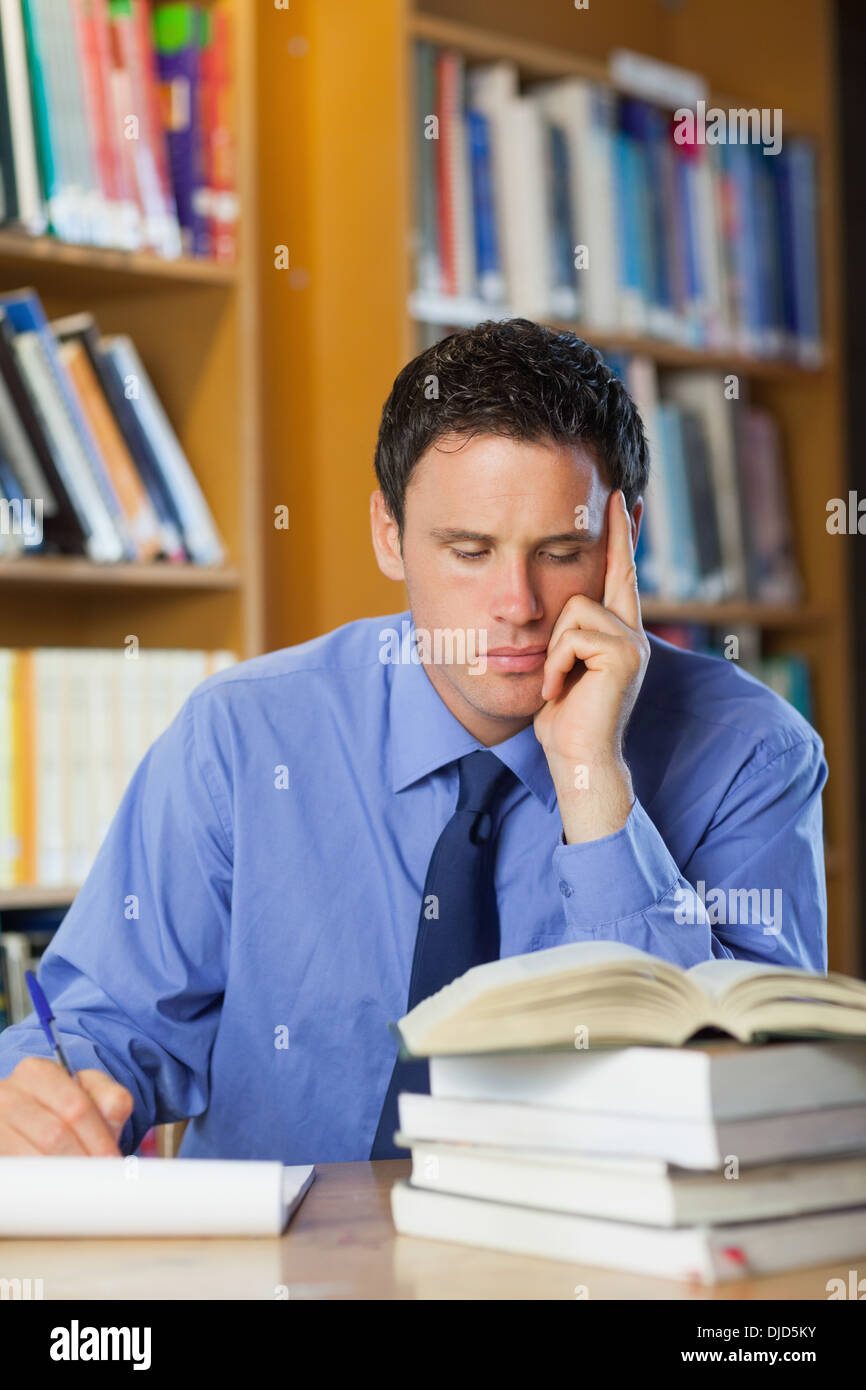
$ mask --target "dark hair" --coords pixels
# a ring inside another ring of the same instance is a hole
[[[465,435],[492,434],[529,442],[579,443],[591,448],[611,488],[622,488],[629,510],[646,488],[649,471],[649,452],[641,418],[622,381],[612,372],[596,349],[570,331],[555,331],[523,318],[484,322],[441,339],[409,362],[399,373],[383,409],[374,462],[379,485],[402,537],[406,488],[417,461],[437,439],[447,434]]]

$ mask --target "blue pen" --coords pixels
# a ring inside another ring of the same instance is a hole
[[[25,973],[27,985],[39,1020],[49,1042],[58,1059],[70,1077],[75,1079],[75,1075],[68,1062],[54,1025],[54,1017],[47,999],[34,973],[28,969]]]

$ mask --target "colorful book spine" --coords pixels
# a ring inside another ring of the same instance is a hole
[[[201,96],[200,35],[201,16],[199,6],[192,3],[162,3],[153,9],[153,36],[158,68],[162,126],[166,136],[170,174],[185,253],[203,255],[209,251],[209,227],[206,212],[202,205],[204,189],[204,145],[201,124],[203,109]]]

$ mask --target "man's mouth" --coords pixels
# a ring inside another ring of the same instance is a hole
[[[488,667],[503,673],[524,673],[534,671],[543,667],[547,653],[546,644],[520,647],[503,647],[487,650],[486,657]]]

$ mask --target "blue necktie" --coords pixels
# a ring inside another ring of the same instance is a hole
[[[493,816],[496,802],[515,779],[513,773],[490,751],[476,751],[459,759],[459,792],[457,808],[435,844],[426,876],[411,975],[407,1011],[476,965],[500,957],[499,923],[493,876],[494,853]],[[400,1091],[429,1092],[429,1070],[427,1058],[408,1061],[396,1059],[370,1156],[371,1160],[405,1156],[405,1151],[396,1149],[392,1136],[398,1125],[397,1098]]]

